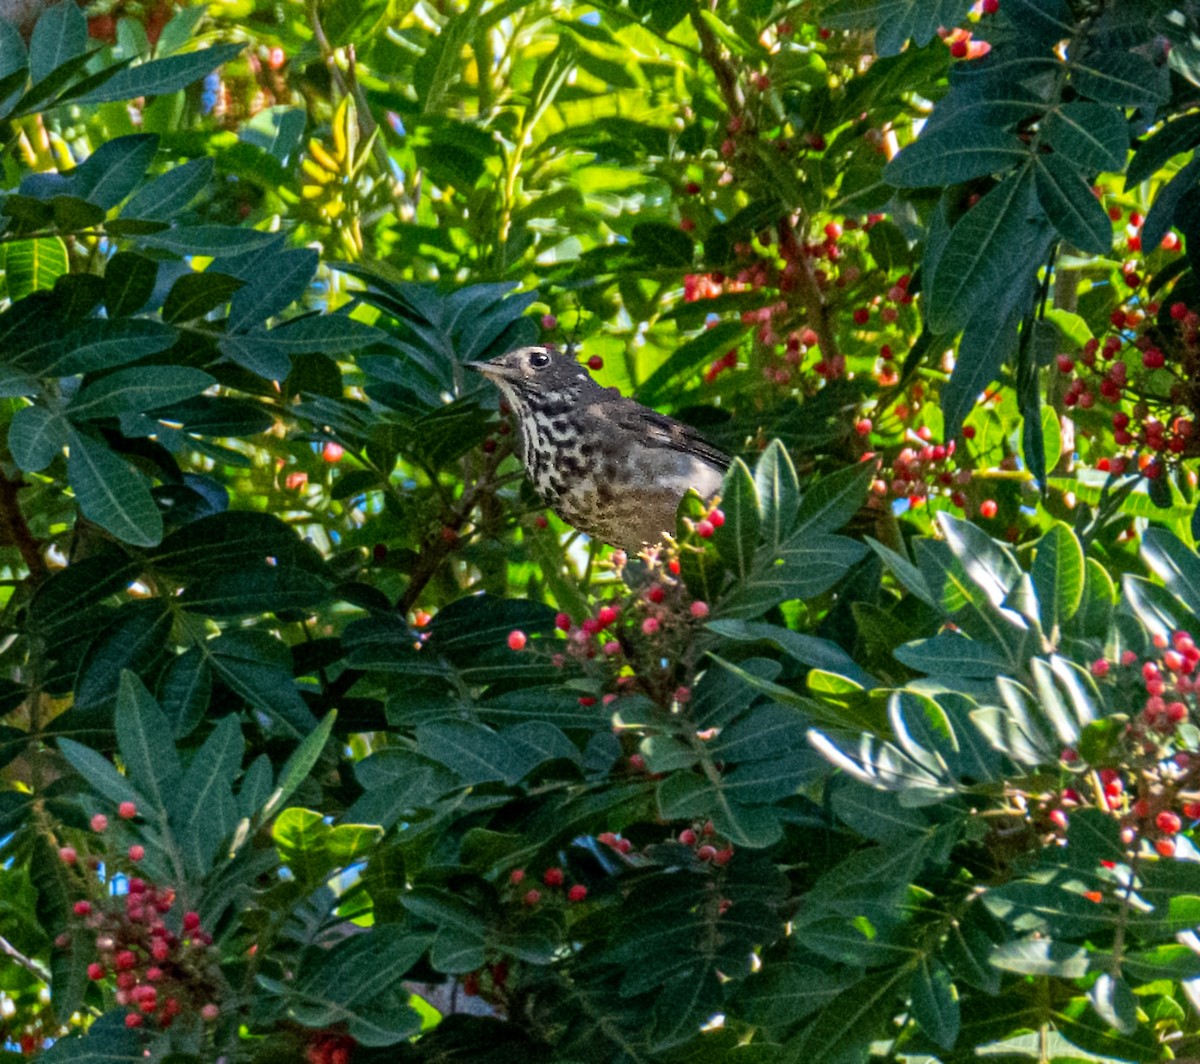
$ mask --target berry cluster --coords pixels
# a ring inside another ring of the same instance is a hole
[[[355,1040],[346,1034],[334,1031],[320,1031],[314,1033],[306,1048],[305,1059],[309,1064],[348,1064],[352,1058],[352,1053],[357,1044]]]
[[[735,852],[733,846],[727,842],[719,848],[716,827],[710,819],[701,823],[696,823],[680,831],[676,837],[677,842],[692,849],[699,861],[720,867],[729,863]]]
[[[570,903],[582,902],[588,895],[587,887],[579,883],[572,884],[563,892],[562,888],[566,885],[566,874],[561,867],[553,866],[543,872],[541,882],[547,887],[559,892]],[[526,870],[518,868],[511,871],[508,882],[511,888],[523,888],[517,891],[522,905],[532,907],[539,905],[546,897],[538,887],[525,887],[527,876]]]
[[[152,1022],[161,1028],[168,1028],[179,1018],[193,1016],[210,1023],[220,1016],[221,982],[218,953],[212,949],[212,936],[202,928],[200,916],[192,910],[173,920],[178,898],[173,887],[156,885],[137,875],[129,878],[125,895],[101,894],[99,878],[90,874],[84,880],[87,895],[74,902],[73,912],[93,939],[97,957],[88,966],[87,973],[90,980],[114,985],[116,1004],[127,1008],[126,1027],[137,1028]],[[59,849],[60,861],[76,868],[81,863],[76,847],[64,846]],[[103,813],[91,818],[91,828],[101,837],[108,831],[109,821]],[[117,809],[120,818],[132,820],[138,815],[134,802],[122,802]],[[134,863],[143,859],[146,851],[140,843],[127,847],[126,856]],[[91,873],[99,869],[102,855],[92,854],[82,863]],[[116,855],[104,854],[105,867],[112,867]]]

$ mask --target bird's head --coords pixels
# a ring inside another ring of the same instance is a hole
[[[467,362],[466,366],[479,372],[494,382],[518,414],[531,407],[535,408],[549,401],[572,404],[577,401],[581,391],[590,387],[597,387],[585,367],[568,355],[560,354],[545,346],[537,345],[515,349],[486,362]]]

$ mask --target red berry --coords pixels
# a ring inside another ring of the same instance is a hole
[[[968,42],[964,39],[960,39],[953,42],[950,46],[949,50],[951,55],[955,58],[961,59],[966,57],[968,53]]]
[[[709,844],[705,844],[696,851],[696,855],[699,860],[706,862],[712,861],[717,856],[717,851],[715,847]]]
[[[134,844],[129,847],[128,854],[130,860],[136,862],[141,861],[145,855],[145,851],[143,846],[139,844]]]
[[[130,950],[122,950],[117,953],[114,960],[114,966],[118,972],[127,971],[136,967],[137,963],[136,955]]]
[[[1156,851],[1164,858],[1169,858],[1174,856],[1176,847],[1174,840],[1170,838],[1158,838],[1154,843]]]
[[[75,915],[80,916],[86,916],[93,910],[90,902],[86,900],[81,900],[74,903],[73,908]]]
[[[1075,364],[1073,359],[1067,354],[1060,353],[1056,357],[1057,366],[1062,373],[1070,373],[1074,368]]]
[[[713,534],[715,527],[711,521],[706,518],[701,520],[696,524],[695,529],[698,536],[705,539],[710,538]]]
[[[869,321],[870,313],[869,308],[856,308],[853,313],[853,319],[856,324],[863,325]]]
[[[326,463],[335,464],[341,461],[344,455],[344,449],[340,444],[331,441],[326,443],[323,449],[322,454],[323,459]]]
[[[719,528],[723,526],[726,519],[724,513],[719,509],[713,508],[706,517],[715,528]]]
[[[542,316],[541,321],[541,327],[545,330],[554,330],[558,324],[556,316],[552,314],[547,314]]]
[[[598,355],[593,355],[586,361],[589,368],[594,371],[598,371],[602,369],[604,365],[604,362],[602,357]]]
[[[200,926],[201,921],[198,913],[194,911],[189,911],[184,914],[182,924],[184,930],[189,932],[197,930]]]
[[[556,616],[555,622],[556,628],[562,631],[567,631],[571,628],[572,624],[570,616],[564,612],[559,612]]]
[[[575,884],[569,889],[567,897],[570,902],[582,902],[587,896],[587,887],[581,884]]]
[[[684,187],[685,193],[689,195],[698,195],[702,190],[700,185],[695,182],[688,182]]]
[[[843,234],[843,227],[837,223],[831,221],[824,226],[824,233],[829,240],[834,241],[840,239]]]
[[[1108,674],[1110,667],[1110,662],[1105,659],[1097,659],[1090,665],[1090,670],[1095,677],[1102,678]]]
[[[90,825],[93,831],[100,833],[106,830],[108,825],[108,818],[103,814],[95,814],[90,821]]]
[[[689,828],[682,830],[678,836],[678,841],[685,846],[693,846],[697,840],[696,832]]]
[[[522,869],[515,869],[510,873],[509,880],[510,884],[515,885],[519,885],[524,880],[526,872]]]
[[[857,421],[855,425],[855,429],[856,433],[862,436],[866,436],[871,433],[873,426],[871,419],[864,418]]]
[[[1179,832],[1181,828],[1181,821],[1178,815],[1171,811],[1167,810],[1163,810],[1155,817],[1155,823],[1159,830],[1168,835],[1173,835]]]
[[[124,819],[133,819],[137,814],[137,808],[135,803],[131,801],[124,801],[119,804],[118,809],[118,815]]]
[[[658,619],[654,617],[647,617],[642,621],[641,629],[644,635],[654,635],[660,628],[660,623]]]
[[[554,887],[561,886],[565,878],[563,870],[557,867],[553,867],[546,870],[543,875],[543,882],[548,886]]]
[[[1173,302],[1169,309],[1169,314],[1172,319],[1179,321],[1187,317],[1189,311],[1187,305],[1182,302]]]
[[[74,847],[67,846],[59,848],[59,856],[60,860],[67,864],[75,864],[77,860],[77,852]]]
[[[143,1024],[143,1017],[138,1013],[131,1012],[126,1015],[124,1020],[126,1028],[140,1028]]]
[[[541,893],[535,889],[531,889],[523,896],[523,903],[527,906],[535,906],[541,899]]]
[[[607,605],[600,608],[598,615],[598,619],[603,627],[607,627],[615,622],[618,616],[618,610],[611,606]]]
[[[662,586],[656,584],[649,589],[646,593],[646,597],[648,601],[654,604],[659,604],[663,602],[665,597],[665,591]]]
[[[87,975],[90,980],[97,981],[105,977],[106,973],[104,966],[97,962],[91,962],[87,968]]]
[[[1150,369],[1161,368],[1165,363],[1165,357],[1162,351],[1156,347],[1152,347],[1143,352],[1142,359],[1144,367]]]
[[[979,511],[980,515],[986,519],[991,519],[995,517],[998,511],[998,505],[993,499],[987,499],[980,504]]]
[[[514,630],[507,636],[507,644],[510,650],[516,651],[520,651],[526,646],[527,640],[525,633],[519,630]]]
[[[982,5],[982,14],[994,14],[998,12],[1000,4],[999,5],[999,0],[983,0]]]

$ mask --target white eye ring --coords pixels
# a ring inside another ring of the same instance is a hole
[[[551,358],[549,354],[543,351],[536,351],[530,355],[529,360],[530,366],[536,369],[540,369],[544,368],[550,364]]]

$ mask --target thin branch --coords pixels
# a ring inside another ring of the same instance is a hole
[[[50,983],[51,973],[41,963],[23,954],[4,937],[0,934],[0,952],[14,960],[42,982]]]
[[[9,538],[18,548],[29,572],[30,581],[39,584],[49,573],[48,567],[42,555],[40,543],[33,535],[19,506],[18,491],[26,485],[19,476],[13,481],[0,468],[0,520]]]

